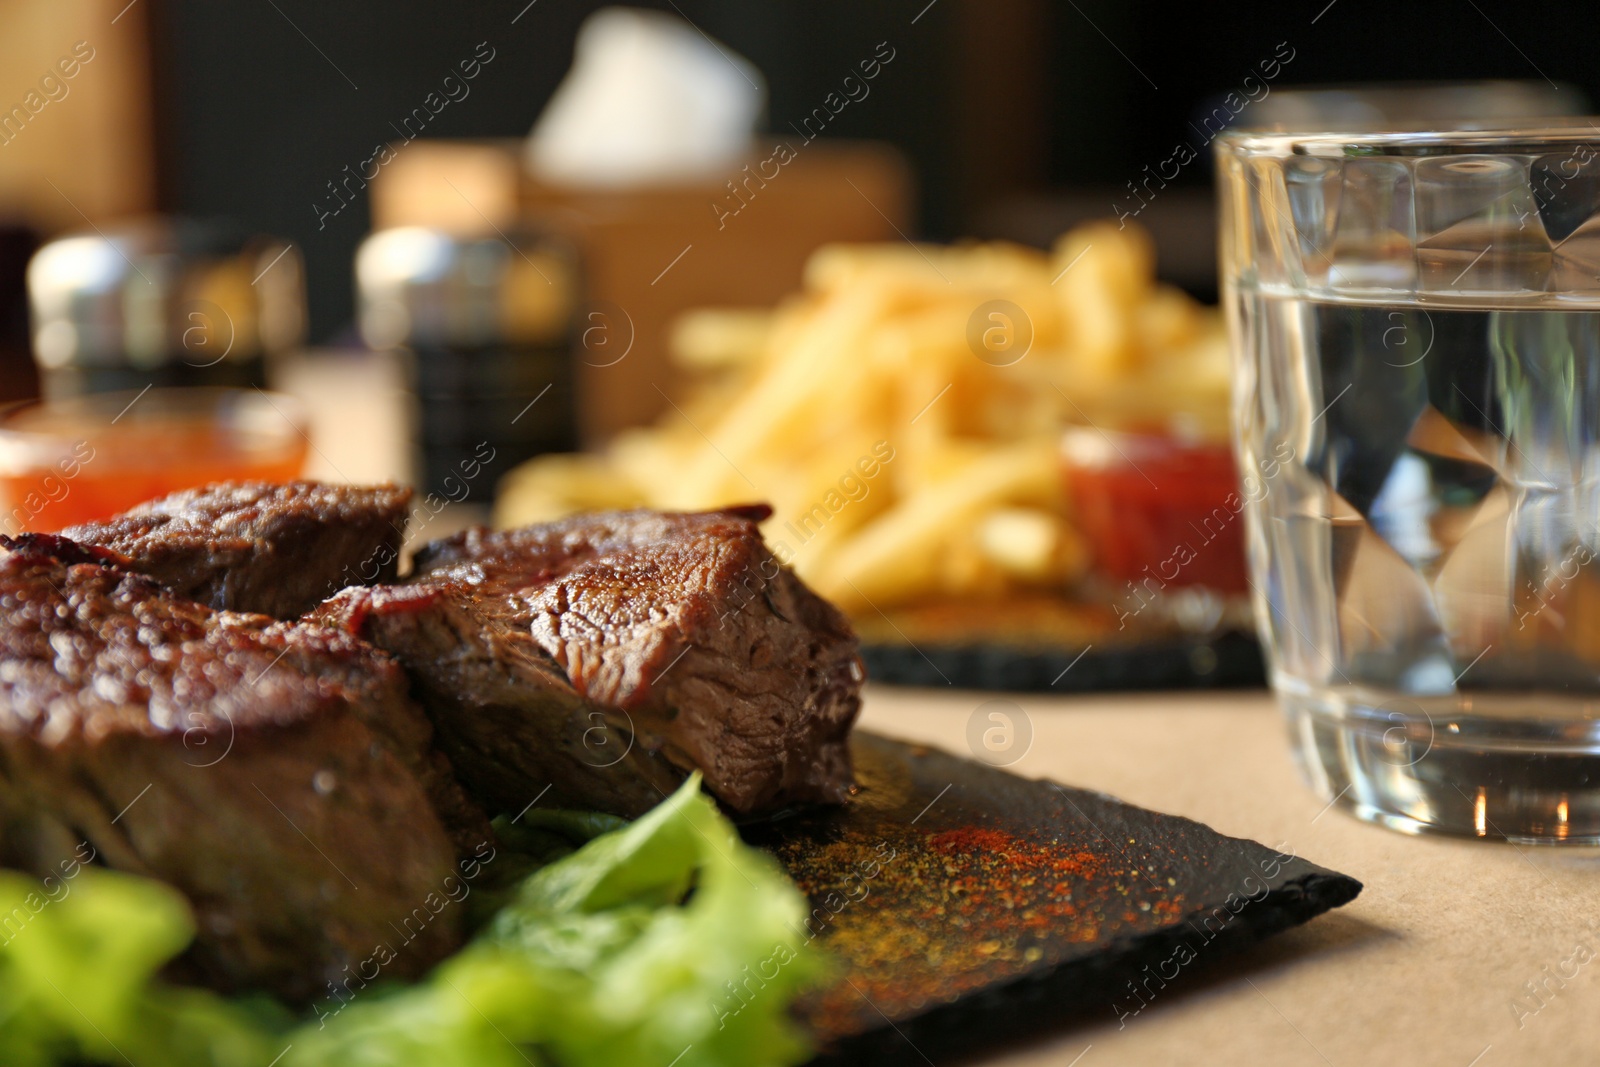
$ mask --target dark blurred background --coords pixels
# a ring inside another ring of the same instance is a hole
[[[891,141],[910,158],[918,182],[920,235],[944,239],[970,234],[1041,240],[1104,195],[1106,215],[1127,181],[1167,159],[1210,99],[1238,88],[1263,60],[1292,53],[1270,86],[1385,79],[1554,79],[1600,95],[1600,73],[1590,50],[1600,15],[1594,5],[1541,5],[1536,19],[1526,6],[1493,0],[1402,4],[1381,0],[1164,5],[1106,0],[902,0],[865,4],[850,0],[667,0],[637,5],[676,11],[760,66],[769,81],[771,130],[807,113],[883,40],[897,53],[864,102],[844,109],[830,135]],[[146,0],[156,86],[157,194],[163,210],[231,216],[302,243],[311,280],[311,338],[325,341],[351,323],[350,258],[369,225],[365,203],[355,203],[319,231],[314,205],[343,166],[357,164],[458,60],[484,40],[498,52],[465,101],[447,108],[428,134],[449,137],[525,135],[570,63],[575,31],[600,3],[583,0],[502,0],[473,4],[396,0],[380,5],[281,0],[226,4],[194,0]],[[1200,190],[1209,184],[1209,160],[1185,166],[1172,186]]]
[[[1314,84],[1408,80],[1510,79],[1570,86],[1590,99],[1600,98],[1600,71],[1590,54],[1600,10],[1589,4],[1517,5],[1501,0],[1401,4],[1375,0],[1170,5],[1104,0],[766,0],[642,0],[638,5],[677,13],[759,66],[770,84],[767,128],[781,133],[820,104],[883,41],[895,52],[866,99],[844,109],[828,137],[887,141],[904,153],[914,185],[913,237],[1005,237],[1040,244],[1086,216],[1107,215],[1183,141],[1198,142],[1201,116],[1272,63],[1269,91]],[[575,34],[597,0],[494,0],[470,4],[404,0],[362,5],[266,0],[224,4],[193,0],[65,0],[59,5],[0,0],[6,103],[29,88],[36,66],[82,37],[98,50],[69,100],[0,152],[0,224],[19,220],[40,235],[149,210],[233,219],[247,230],[293,238],[306,256],[312,343],[353,336],[352,253],[372,225],[367,195],[319,223],[330,180],[359,165],[460,59],[485,41],[497,58],[425,131],[430,138],[524,137],[571,63]],[[1157,231],[1164,276],[1212,299],[1208,157],[1182,167],[1140,222]]]

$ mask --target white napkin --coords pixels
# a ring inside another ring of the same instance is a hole
[[[727,172],[745,158],[766,101],[765,79],[751,63],[680,18],[659,12],[616,7],[599,10],[584,22],[577,37],[574,64],[531,131],[526,154],[527,166],[542,179],[565,184],[619,186],[703,179]]]

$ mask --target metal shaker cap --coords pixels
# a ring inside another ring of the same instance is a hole
[[[158,217],[65,236],[42,247],[29,263],[27,278],[35,356],[42,369],[113,367],[155,368],[178,362],[202,369],[226,361],[245,362],[295,347],[305,335],[304,268],[297,248],[289,241],[263,236],[241,236],[220,224]]]
[[[356,255],[356,273],[361,331],[367,344],[376,350],[402,345],[482,346],[499,343],[554,344],[561,342],[571,327],[576,285],[575,259],[565,245],[549,237],[517,233],[506,236],[466,236],[431,228],[407,226],[381,230],[364,239]]]

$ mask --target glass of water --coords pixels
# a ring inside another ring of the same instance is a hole
[[[1218,140],[1224,298],[1235,350],[1235,434],[1246,510],[1252,596],[1276,691],[1305,771],[1316,788],[1360,816],[1395,828],[1544,842],[1600,843],[1600,118],[1502,130],[1310,135],[1235,131]]]

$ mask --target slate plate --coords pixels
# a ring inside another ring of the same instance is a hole
[[[1260,687],[1266,680],[1259,644],[1253,636],[1235,631],[1209,637],[1165,638],[1137,644],[1074,646],[1050,648],[1001,643],[935,644],[874,643],[865,645],[861,651],[869,676],[875,683],[908,686],[941,686],[1017,692],[1068,692]]]
[[[860,791],[843,809],[807,813],[743,828],[746,838],[773,851],[813,902],[807,933],[839,959],[842,973],[799,1008],[832,1063],[926,1063],[928,1054],[991,1046],[1018,1033],[1102,1012],[1107,1022],[1152,1003],[1185,968],[1293,926],[1356,897],[1360,882],[1253,842],[1223,836],[1199,823],[1134,807],[1105,795],[1022,778],[974,761],[858,731],[852,740]]]
[[[861,637],[869,677],[881,684],[960,687],[990,690],[1064,692],[1259,686],[1266,684],[1263,663],[1246,602],[1222,607],[1209,625],[1180,626],[1174,619],[1151,612],[1121,616],[1113,603],[1035,594],[998,600],[932,602],[889,609],[888,614],[868,614],[854,620]]]

